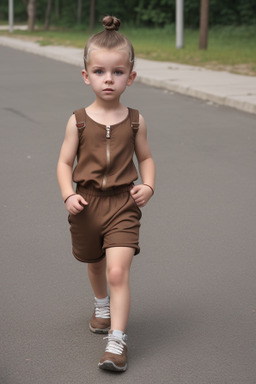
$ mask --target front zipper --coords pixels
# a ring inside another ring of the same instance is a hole
[[[107,173],[109,168],[110,162],[110,140],[109,140],[111,137],[111,128],[108,124],[108,126],[106,126],[106,160],[106,171],[103,177],[102,185],[102,189],[105,189],[107,181]]]

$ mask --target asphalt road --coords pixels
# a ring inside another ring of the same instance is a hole
[[[129,368],[125,374],[119,375],[98,370],[97,364],[105,345],[101,336],[91,334],[87,326],[92,313],[93,297],[87,277],[86,267],[72,257],[67,218],[56,180],[56,165],[67,119],[74,109],[87,105],[92,101],[93,95],[83,83],[77,67],[14,50],[0,47],[0,87],[1,129],[0,133],[1,183],[1,267],[0,272],[1,318],[1,384],[106,384],[110,383],[135,384],[256,384],[256,264],[255,259],[256,197],[255,163],[256,125],[255,116],[136,83],[128,89],[123,101],[126,105],[139,108],[148,123],[149,139],[157,168],[157,189],[150,205],[144,208],[141,235],[141,254],[134,259],[131,276],[132,308],[128,329]]]

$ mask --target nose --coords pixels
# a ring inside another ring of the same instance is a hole
[[[109,83],[107,84],[113,83],[113,78],[111,73],[110,72],[106,72],[105,81],[105,83]]]

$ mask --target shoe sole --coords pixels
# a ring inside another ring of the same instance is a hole
[[[108,333],[110,329],[110,327],[103,329],[98,328],[94,328],[90,325],[92,324],[89,324],[89,328],[92,333],[99,334],[108,334]]]
[[[102,363],[100,363],[98,364],[99,368],[105,370],[118,372],[122,372],[126,371],[127,368],[127,364],[124,365],[126,366],[120,367],[116,366],[112,361],[108,360],[107,360]]]

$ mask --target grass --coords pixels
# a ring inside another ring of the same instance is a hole
[[[200,66],[217,70],[226,70],[230,72],[256,76],[256,26],[224,27],[216,27],[209,30],[208,49],[204,51],[198,49],[199,31],[195,30],[186,29],[184,33],[184,48],[180,49],[176,49],[175,44],[175,29],[174,25],[160,29],[138,28],[123,28],[121,32],[129,38],[133,43],[137,57],[154,60],[169,61],[192,65]],[[44,31],[39,28],[35,32],[31,33],[24,31],[15,31],[11,36],[26,39],[32,39],[39,42],[42,45],[62,45],[82,48],[89,36],[89,31],[75,29],[71,30],[55,29]],[[7,32],[1,31],[0,35],[11,35]]]

